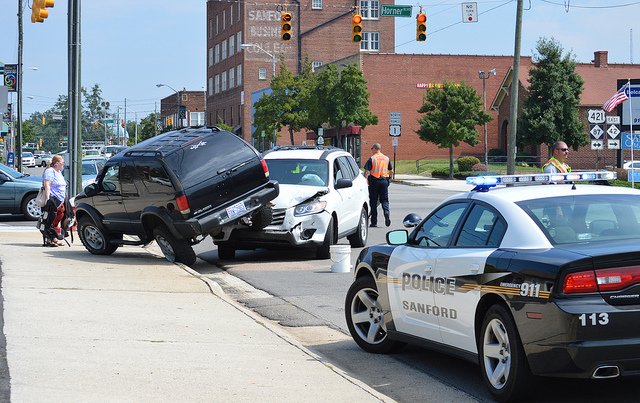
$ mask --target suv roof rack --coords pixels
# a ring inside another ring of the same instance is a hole
[[[557,173],[550,174],[548,173],[532,174],[472,176],[466,178],[466,183],[475,186],[471,191],[487,191],[492,187],[499,185],[535,185],[562,182],[570,183],[575,182],[591,182],[613,180],[617,178],[617,173],[612,171],[589,171],[585,172]]]

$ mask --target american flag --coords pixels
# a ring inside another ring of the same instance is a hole
[[[629,98],[626,92],[630,92],[630,86],[628,82],[623,86],[608,100],[603,104],[603,109],[607,112],[611,112],[615,107]]]

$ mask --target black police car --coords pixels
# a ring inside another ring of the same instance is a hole
[[[94,184],[88,185],[75,199],[78,232],[83,245],[93,254],[110,255],[121,245],[143,245],[156,240],[167,260],[191,265],[197,260],[192,246],[210,235],[217,240],[225,240],[233,228],[266,225],[271,219],[270,208],[265,205],[279,194],[278,183],[270,180],[267,166],[253,147],[234,134],[214,127],[185,129],[165,133],[142,142],[109,159]],[[124,239],[124,235],[135,236],[136,240]]]

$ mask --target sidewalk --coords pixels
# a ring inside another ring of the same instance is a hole
[[[396,174],[394,177],[393,182],[414,186],[423,186],[459,192],[469,192],[473,187],[472,185],[468,185],[465,180],[461,180],[455,179],[451,180],[447,179],[435,178],[414,174]]]
[[[281,329],[227,298],[217,286],[186,267],[170,264],[147,249],[122,247],[114,256],[95,256],[87,252],[77,239],[72,247],[44,248],[38,232],[0,232],[0,258],[4,304],[4,332],[6,339],[12,401],[168,401],[268,401],[289,402],[312,401],[358,402],[391,400],[314,355]]]

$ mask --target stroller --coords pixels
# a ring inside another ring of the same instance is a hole
[[[42,214],[38,220],[37,227],[41,232],[43,239],[43,246],[56,246],[58,240],[64,240],[69,247],[73,241],[73,233],[72,229],[75,224],[75,215],[71,204],[67,197],[63,203],[64,207],[64,213],[59,217],[58,210],[60,206],[56,207],[54,202],[50,199],[42,210]],[[58,223],[60,223],[60,230],[59,233],[56,229]],[[66,239],[71,236],[71,243]]]

